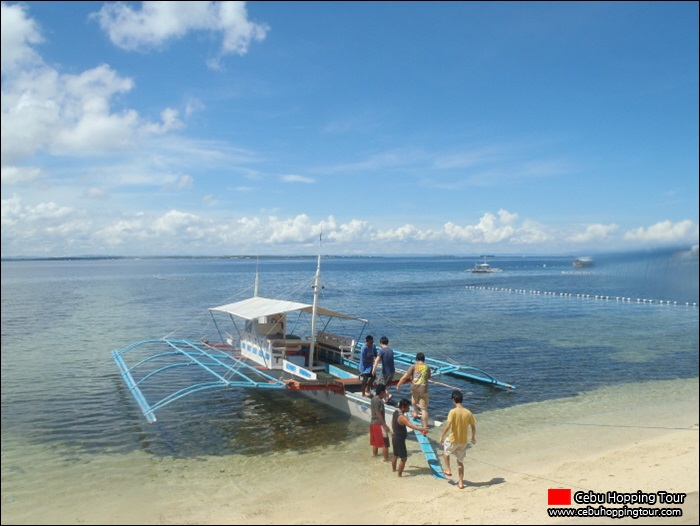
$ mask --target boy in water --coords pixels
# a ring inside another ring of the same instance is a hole
[[[398,410],[394,412],[392,419],[392,444],[393,448],[392,471],[396,473],[398,461],[398,476],[402,477],[404,468],[408,457],[406,445],[407,427],[427,434],[427,427],[419,427],[412,424],[406,414],[409,411],[411,403],[408,399],[404,398],[399,401]]]

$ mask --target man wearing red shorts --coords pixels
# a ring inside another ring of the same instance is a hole
[[[370,444],[373,450],[373,455],[377,457],[379,448],[382,448],[383,457],[385,462],[389,461],[388,451],[390,430],[385,419],[385,401],[388,395],[385,384],[378,384],[376,387],[376,394],[372,397],[371,404],[370,439]]]

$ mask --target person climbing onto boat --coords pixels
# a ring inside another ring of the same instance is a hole
[[[376,387],[376,392],[371,401],[371,417],[369,433],[370,433],[370,444],[373,450],[373,456],[377,456],[380,447],[382,450],[384,462],[389,462],[389,455],[388,451],[389,445],[389,438],[390,429],[386,422],[385,415],[385,400],[388,395],[385,384],[378,384]]]
[[[476,432],[475,419],[472,413],[462,405],[463,399],[462,393],[458,390],[454,390],[451,396],[454,407],[448,414],[447,423],[441,435],[439,442],[443,444],[445,464],[444,474],[449,477],[452,477],[450,462],[450,456],[453,455],[457,458],[459,480],[458,485],[458,489],[464,489],[464,459],[469,440],[469,428],[471,428],[472,439],[471,443],[476,445]],[[449,435],[446,440],[445,437],[449,430]]]
[[[425,357],[424,353],[420,352],[416,354],[416,363],[412,364],[395,387],[398,393],[402,384],[410,380],[411,384],[410,388],[413,406],[412,415],[414,419],[418,418],[417,410],[420,406],[422,425],[427,428],[428,424],[428,404],[429,400],[428,391],[428,382],[431,377],[431,370],[429,366],[425,364]]]
[[[369,397],[374,383],[375,377],[372,371],[374,362],[377,355],[377,350],[374,344],[373,336],[367,334],[366,341],[362,346],[360,352],[360,358],[358,367],[362,384],[362,396]]]
[[[391,385],[395,371],[394,354],[393,350],[389,347],[389,339],[385,336],[380,337],[380,348],[374,362],[372,370],[372,374],[376,376],[377,367],[381,363],[382,372],[377,378],[377,383],[382,383],[387,386]]]
[[[404,398],[399,401],[397,412],[396,410],[392,417],[392,447],[393,451],[392,470],[394,472],[398,471],[398,476],[402,477],[408,455],[406,446],[407,428],[417,430],[427,434],[427,428],[422,428],[412,424],[406,415],[410,408],[411,403],[408,399]]]

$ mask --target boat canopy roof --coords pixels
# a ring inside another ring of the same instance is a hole
[[[257,318],[296,311],[311,313],[313,312],[313,305],[284,300],[271,299],[260,297],[253,297],[245,300],[211,308],[210,311],[221,312],[236,316],[246,320],[252,320]],[[368,320],[326,309],[319,306],[317,309],[317,314],[325,316],[349,319],[368,323]]]

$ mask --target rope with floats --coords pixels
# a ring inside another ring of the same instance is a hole
[[[634,303],[696,307],[699,305],[695,302],[687,302],[666,300],[650,299],[615,296],[594,294],[561,292],[555,291],[547,291],[518,289],[502,287],[468,285],[464,288],[471,290],[481,290],[536,295],[556,297],[585,299],[606,300],[615,301],[621,303]]]

